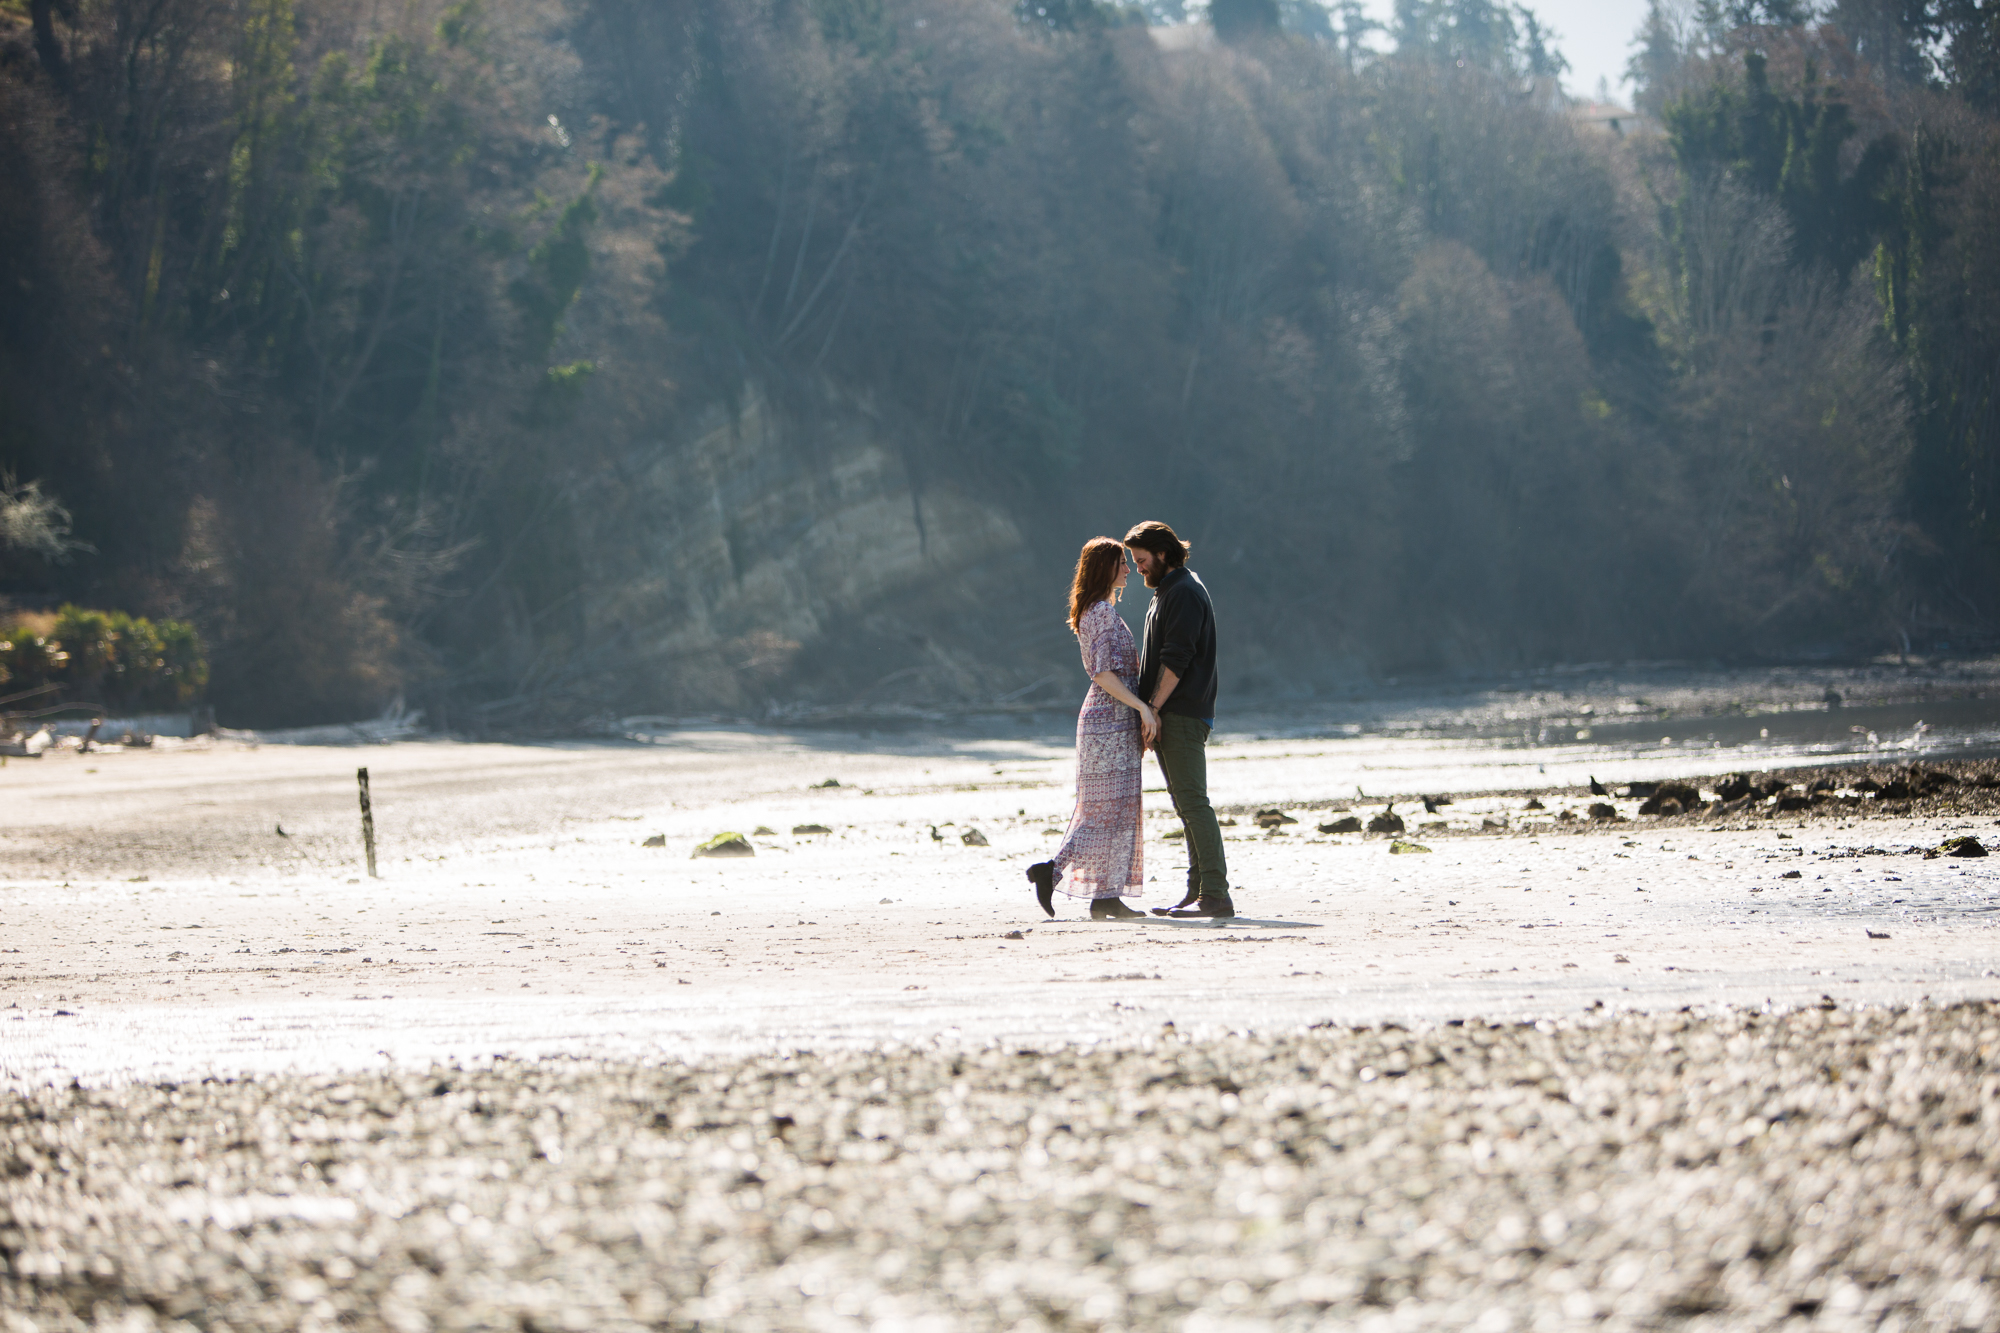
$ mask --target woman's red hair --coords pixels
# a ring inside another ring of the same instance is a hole
[[[1083,545],[1076,568],[1071,593],[1068,619],[1073,632],[1077,630],[1082,616],[1090,606],[1111,596],[1118,572],[1125,560],[1125,548],[1121,543],[1107,536],[1096,536]]]

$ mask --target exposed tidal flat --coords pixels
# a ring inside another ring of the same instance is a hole
[[[1995,861],[1942,849],[2000,833],[1987,721],[1893,729],[1863,722],[1856,683],[1811,679],[1732,715],[1637,688],[1541,701],[1532,744],[1490,738],[1523,718],[1317,736],[1246,727],[1210,747],[1242,920],[1092,923],[1072,901],[1044,920],[1021,877],[1066,819],[1070,754],[1060,738],[948,729],[887,737],[687,725],[631,741],[491,746],[436,739],[341,748],[241,740],[15,763],[0,784],[0,1329],[288,1329],[1986,1329],[1998,1324],[2000,962]],[[1160,793],[1148,792],[1146,906],[1175,898],[1183,855]],[[382,879],[359,866],[354,769],[372,769]],[[1647,815],[1641,785],[1694,784],[1701,800],[1678,815]],[[1427,854],[1337,824],[1391,813]],[[1574,733],[1644,707],[1638,741]],[[689,852],[730,830],[756,854],[718,862]],[[1800,718],[1835,737],[1784,734]]]
[[[778,1054],[697,1062],[495,1061],[358,1075],[31,1089],[0,1101],[0,1312],[9,1333],[79,1329],[1200,1329],[1387,1328],[1986,1329],[2000,1319],[2000,1007],[1986,1003],[1858,1009],[1826,1005],[1779,1012],[1726,1009],[1531,1023],[1377,1026],[1181,1039],[1170,1026],[1134,1043]]]

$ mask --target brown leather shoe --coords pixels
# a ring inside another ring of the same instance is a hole
[[[1171,908],[1155,908],[1151,909],[1153,915],[1165,917],[1179,914],[1198,900],[1198,890],[1191,886],[1182,900]]]

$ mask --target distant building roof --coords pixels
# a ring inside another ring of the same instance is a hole
[[[1648,115],[1611,103],[1579,100],[1570,102],[1568,113],[1572,120],[1582,125],[1620,136],[1645,136],[1659,133],[1661,126]]]
[[[1212,48],[1216,43],[1214,29],[1206,22],[1183,22],[1174,24],[1150,25],[1148,31],[1154,42],[1160,49],[1168,51],[1183,51]]]

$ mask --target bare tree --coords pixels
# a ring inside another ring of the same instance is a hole
[[[17,482],[12,473],[0,472],[0,550],[9,550],[52,562],[64,561],[72,552],[89,549],[87,545],[71,538],[70,513],[51,495],[44,493],[39,481]]]

